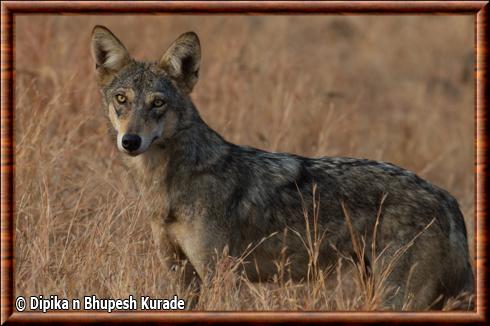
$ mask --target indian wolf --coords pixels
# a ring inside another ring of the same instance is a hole
[[[277,271],[276,262],[285,252],[289,260],[290,275],[293,280],[304,280],[309,268],[309,256],[303,240],[313,228],[306,228],[305,208],[316,206],[318,211],[316,231],[325,235],[319,245],[317,261],[321,269],[333,266],[341,255],[363,261],[367,271],[372,273],[379,261],[373,258],[396,259],[396,264],[386,277],[386,281],[393,289],[383,300],[388,309],[403,309],[406,298],[412,298],[410,309],[441,309],[449,298],[474,291],[474,279],[469,257],[465,222],[457,201],[446,191],[393,164],[364,159],[337,157],[310,158],[284,153],[273,153],[228,142],[203,121],[190,96],[199,76],[201,52],[199,37],[192,31],[181,35],[156,62],[143,62],[133,59],[119,39],[104,26],[96,26],[93,30],[91,43],[97,79],[105,112],[112,126],[114,140],[143,198],[155,241],[160,250],[176,261],[188,261],[188,280],[194,273],[199,281],[212,274],[216,252],[227,251],[231,257],[240,257],[251,245],[256,247],[245,259],[242,270],[252,282],[269,281]]]

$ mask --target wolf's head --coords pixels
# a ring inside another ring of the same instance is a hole
[[[197,35],[192,32],[185,33],[176,40],[161,57],[158,62],[139,62],[131,58],[124,45],[106,28],[102,26],[96,26],[92,33],[92,54],[94,59],[98,82],[102,95],[105,109],[117,135],[117,146],[119,150],[133,156],[141,154],[147,150],[154,144],[163,144],[174,136],[181,130],[188,128],[194,110],[189,96],[198,78],[200,59],[200,44]]]

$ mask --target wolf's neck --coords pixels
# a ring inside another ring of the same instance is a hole
[[[193,120],[190,126],[182,131],[164,148],[171,157],[169,163],[173,164],[177,164],[179,168],[184,168],[188,171],[201,171],[216,163],[223,155],[227,153],[230,144],[224,140],[217,132],[212,129],[197,115]]]

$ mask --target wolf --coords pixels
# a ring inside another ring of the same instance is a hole
[[[340,157],[309,158],[287,153],[273,153],[250,147],[231,144],[204,122],[191,99],[191,93],[199,77],[201,50],[199,38],[194,32],[187,32],[176,39],[156,62],[144,62],[133,59],[121,41],[107,27],[95,26],[92,32],[91,47],[97,80],[105,112],[110,122],[112,135],[125,164],[145,202],[145,208],[156,244],[172,264],[187,261],[185,273],[189,283],[196,274],[199,282],[212,273],[215,253],[225,250],[235,258],[254,245],[254,249],[243,265],[243,271],[252,282],[269,281],[277,271],[275,261],[285,252],[290,262],[290,275],[293,280],[303,280],[308,272],[309,258],[301,237],[306,237],[310,231],[305,226],[305,206],[318,208],[317,231],[325,236],[318,247],[318,266],[326,268],[336,263],[339,255],[363,259],[369,273],[374,267],[373,257],[396,258],[396,265],[387,277],[387,282],[395,290],[383,300],[388,309],[402,309],[406,298],[411,296],[411,310],[441,309],[447,300],[462,293],[474,293],[474,279],[469,257],[465,222],[457,201],[446,191],[422,179],[412,172],[389,163],[370,160]],[[365,246],[363,257],[359,257],[353,237],[359,235],[357,243],[374,244]],[[288,236],[282,237],[284,230],[292,230]]]

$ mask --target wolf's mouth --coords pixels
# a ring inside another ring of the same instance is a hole
[[[151,141],[149,145],[146,146],[144,150],[141,150],[141,148],[138,149],[133,151],[123,150],[122,151],[128,155],[134,157],[139,155],[145,152],[153,143],[154,142],[160,137],[156,136],[151,140]]]
[[[143,152],[135,151],[133,152],[126,152],[126,154],[128,154],[130,156],[134,157],[139,155]]]

